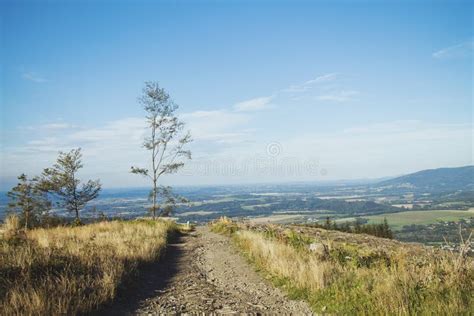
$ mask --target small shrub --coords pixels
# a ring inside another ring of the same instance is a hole
[[[298,233],[293,230],[286,230],[285,232],[286,242],[293,247],[299,249],[307,249],[309,244],[311,244],[312,240],[313,239],[301,234]]]
[[[224,216],[220,218],[216,221],[211,223],[211,231],[218,233],[224,234],[230,236],[234,234],[239,229],[237,224],[235,223],[230,219]]]
[[[44,215],[40,217],[40,227],[43,228],[51,228],[60,226],[64,226],[68,225],[68,224],[67,220],[61,217],[53,215],[47,214]]]
[[[6,217],[5,222],[3,225],[3,235],[5,239],[10,239],[18,235],[20,231],[20,220],[18,216],[13,214],[11,214]]]
[[[178,227],[179,231],[185,233],[190,232],[195,230],[196,226],[194,224],[190,224],[188,221],[186,224],[179,224]]]

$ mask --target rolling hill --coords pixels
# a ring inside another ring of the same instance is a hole
[[[394,187],[410,187],[416,189],[424,189],[432,191],[454,191],[461,190],[465,191],[470,190],[474,190],[474,166],[463,166],[465,167],[449,168],[443,168],[424,170],[380,182],[376,186],[385,187],[389,186]]]

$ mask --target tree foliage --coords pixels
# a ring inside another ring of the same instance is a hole
[[[41,189],[37,178],[29,179],[24,173],[17,177],[19,181],[17,185],[10,190],[7,194],[10,200],[8,207],[8,212],[19,214],[22,223],[25,229],[28,229],[35,226],[39,222],[39,218],[50,210],[51,204],[47,197],[47,194],[43,191]]]
[[[168,93],[155,82],[146,82],[142,96],[138,99],[146,113],[146,120],[150,133],[143,143],[143,147],[150,151],[150,168],[131,167],[131,172],[148,178],[152,183],[152,189],[149,196],[152,205],[150,210],[154,219],[157,213],[161,216],[169,215],[177,202],[182,199],[173,194],[171,188],[159,185],[158,180],[162,175],[175,173],[184,166],[185,160],[191,159],[191,151],[183,149],[192,140],[189,132],[183,133],[184,123],[180,121],[176,113],[178,105],[172,101]],[[163,202],[161,206],[157,205],[160,197]]]
[[[366,234],[384,238],[393,239],[393,233],[385,217],[383,223],[377,224],[362,224],[359,219],[352,223],[352,226],[348,221],[338,225],[336,221],[331,221],[330,217],[327,217],[323,225],[315,223],[308,226],[321,228],[340,231],[344,232],[360,234]]]
[[[79,213],[84,207],[86,203],[96,198],[101,190],[101,185],[99,180],[89,180],[81,185],[81,181],[77,178],[77,172],[83,167],[81,149],[74,149],[67,153],[60,152],[56,163],[50,168],[43,169],[41,184],[43,190],[53,194],[57,199],[59,206],[64,208],[68,211],[74,213],[77,221],[80,220]]]

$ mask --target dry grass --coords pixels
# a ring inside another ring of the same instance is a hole
[[[295,286],[312,290],[317,290],[323,288],[330,283],[333,275],[338,272],[338,268],[328,262],[321,261],[315,256],[304,255],[296,248],[290,245],[266,239],[262,234],[250,231],[240,231],[234,236],[240,248],[244,250],[249,257],[260,266],[273,275],[290,279],[296,281]]]
[[[226,231],[225,226],[230,224],[235,242],[248,258],[269,275],[275,283],[285,288],[292,297],[306,299],[310,304],[316,313],[324,312],[348,314],[467,314],[474,309],[473,297],[474,285],[474,267],[472,258],[464,258],[461,265],[458,256],[442,251],[370,237],[367,244],[347,241],[351,234],[333,235],[331,239],[319,239],[306,232],[298,232],[274,225],[263,228],[240,225],[238,230],[234,229],[237,224],[228,222],[215,224],[219,231]],[[322,246],[315,251],[309,251],[309,244]],[[383,243],[387,243],[387,250],[383,249]]]
[[[237,226],[232,220],[225,216],[221,216],[218,220],[215,221],[210,223],[211,227],[211,228],[214,232],[228,235],[232,235],[238,228]]]
[[[0,240],[0,308],[4,315],[52,315],[85,313],[95,309],[101,304],[110,300],[115,296],[118,286],[135,272],[138,265],[157,260],[165,247],[169,233],[175,230],[174,222],[141,220],[125,222],[121,221],[105,222],[78,227],[61,227],[49,229],[35,229],[19,235],[5,235]]]
[[[6,217],[5,222],[2,226],[0,230],[2,236],[7,239],[15,237],[16,235],[20,233],[20,220],[17,216],[11,215],[10,215]]]
[[[178,224],[178,230],[183,233],[188,233],[194,231],[196,228],[197,227],[193,224],[189,223],[189,221],[186,223],[184,223]]]

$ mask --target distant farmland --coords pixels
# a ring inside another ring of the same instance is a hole
[[[404,226],[414,224],[421,225],[425,225],[443,221],[456,221],[469,218],[474,217],[474,207],[466,211],[456,210],[440,210],[418,211],[410,211],[369,216],[365,217],[369,220],[369,223],[380,223],[386,218],[389,224],[396,230],[400,229]]]

